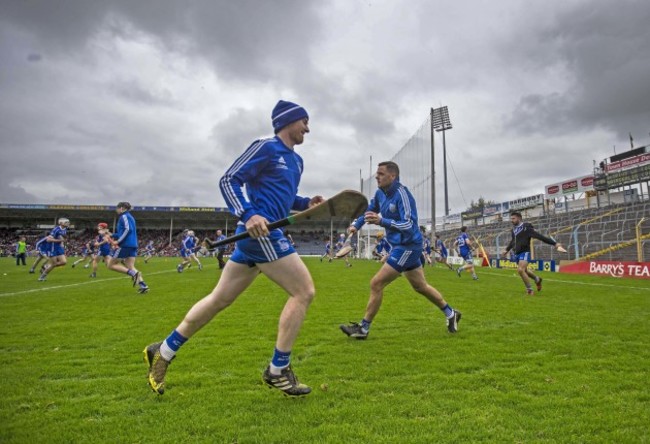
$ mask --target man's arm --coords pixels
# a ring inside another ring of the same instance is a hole
[[[514,247],[515,241],[514,234],[511,234],[511,240],[507,246],[506,247],[504,254],[504,256],[508,254]]]
[[[529,228],[530,232],[530,236],[543,242],[550,245],[554,246],[558,243],[553,239],[545,236],[535,231],[533,227],[532,226]]]
[[[355,232],[360,229],[365,223],[365,214],[362,214],[351,224],[350,229],[353,228]],[[366,212],[372,212],[377,213],[379,210],[379,206],[377,202],[378,200],[375,194],[375,198],[371,199]]]
[[[271,159],[271,149],[266,145],[266,141],[258,141],[250,146],[232,165],[226,172],[220,181],[220,189],[230,211],[243,222],[245,223],[254,215],[254,211],[250,203],[243,194],[242,188],[248,181],[256,176],[268,163]]]
[[[111,236],[116,240],[115,243],[117,244],[121,244],[126,238],[130,232],[131,230],[129,222],[127,217],[125,213],[121,215],[121,220],[123,224],[124,228],[123,234],[119,235],[116,233]]]

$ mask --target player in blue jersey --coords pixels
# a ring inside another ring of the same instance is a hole
[[[461,273],[465,270],[471,272],[473,280],[478,280],[478,276],[476,275],[472,252],[473,248],[472,243],[467,233],[467,227],[461,227],[461,232],[454,243],[454,246],[465,262],[465,264],[456,269],[458,277],[461,277]]]
[[[311,389],[298,381],[290,365],[290,355],[309,306],[315,294],[314,284],[308,270],[281,229],[269,231],[268,224],[286,218],[292,210],[302,211],[323,201],[322,197],[307,198],[296,195],[303,170],[303,161],[293,148],[303,142],[305,134],[309,132],[307,111],[300,106],[290,102],[280,101],[272,111],[272,122],[277,136],[255,141],[230,167],[220,181],[220,189],[230,210],[239,220],[236,233],[248,232],[251,237],[237,242],[235,250],[226,264],[215,289],[207,296],[193,306],[180,324],[163,342],[149,345],[144,352],[149,367],[148,380],[152,389],[161,395],[164,391],[164,381],[168,365],[182,344],[209,322],[212,318],[231,304],[249,286],[261,272],[287,292],[289,297],[280,316],[278,333],[273,356],[262,377],[265,384],[290,396],[299,396],[309,394]]]
[[[41,261],[45,261],[40,271],[42,274],[43,268],[47,263],[50,247],[47,241],[47,234],[36,242],[35,246],[38,256],[29,271],[30,274],[34,274],[37,266]]]
[[[386,238],[383,232],[379,232],[376,236],[378,241],[372,253],[374,257],[382,263],[385,263],[388,258],[392,248],[390,244]]]
[[[48,255],[49,259],[38,280],[41,281],[45,281],[50,272],[55,268],[65,266],[67,262],[65,254],[64,242],[67,235],[67,229],[70,224],[69,220],[66,218],[60,218],[58,221],[58,225],[53,228],[46,239],[49,245],[49,250]]]
[[[420,228],[422,234],[423,240],[423,252],[422,256],[424,261],[423,262],[423,267],[427,263],[432,266],[432,262],[431,255],[432,253],[431,242],[429,238],[426,233],[426,229],[423,225]]]
[[[444,314],[447,320],[447,328],[450,333],[457,333],[461,313],[451,308],[437,290],[427,283],[421,262],[422,246],[422,236],[418,227],[418,218],[415,200],[409,191],[399,182],[399,166],[393,162],[380,162],[377,167],[376,177],[378,188],[366,212],[355,221],[348,230],[352,233],[358,231],[365,223],[378,224],[386,230],[386,236],[392,248],[389,258],[372,279],[370,283],[371,291],[365,314],[361,322],[339,326],[346,335],[359,339],[366,339],[372,322],[381,307],[384,288],[402,274],[406,277],[413,289],[438,307]]]
[[[150,240],[145,247],[144,258],[144,262],[148,264],[148,260],[152,258],[155,253],[154,241]]]
[[[98,234],[92,243],[95,250],[95,254],[93,257],[91,278],[96,278],[98,265],[99,261],[104,261],[107,266],[111,255],[111,244],[106,235],[108,231],[108,224],[103,222],[98,224],[97,228]]]
[[[325,251],[323,255],[321,257],[320,255],[320,260],[322,263],[323,258],[328,257],[330,263],[332,260],[331,247],[331,243],[329,239],[326,239],[325,244]]]
[[[447,262],[448,255],[448,251],[443,240],[441,239],[439,234],[436,234],[436,238],[434,246],[434,250],[437,254],[436,258],[436,262],[446,265],[452,272],[454,270],[452,265]]]
[[[202,270],[202,265],[195,252],[195,249],[197,245],[197,238],[192,230],[184,230],[184,236],[181,242],[181,247],[180,252],[183,259],[181,263],[177,267],[177,272],[182,273],[186,267],[188,269],[191,265],[191,261],[194,260],[198,265],[199,272]]]
[[[130,212],[131,208],[130,202],[119,202],[116,207],[116,211],[118,215],[117,230],[109,238],[112,247],[111,256],[108,262],[108,268],[119,273],[126,274],[131,277],[134,286],[138,285],[138,292],[143,294],[148,292],[149,288],[142,278],[142,274],[135,267],[135,263],[138,247],[136,222]]]
[[[339,252],[344,246],[345,245],[346,237],[344,233],[341,233],[338,240],[335,245],[335,252]],[[349,253],[344,256],[341,256],[345,259],[346,267],[351,267],[352,265],[349,260],[348,255],[349,257]],[[337,257],[338,260],[342,257]],[[330,261],[331,263],[331,258]]]
[[[83,268],[88,268],[93,260],[95,255],[94,240],[91,240],[83,246],[81,254],[81,258],[80,258],[73,262],[72,268],[75,268],[77,264],[87,261]]]
[[[223,245],[216,248],[216,256],[218,263],[219,269],[223,269],[225,266],[225,262],[223,258],[226,251],[228,247],[227,245]],[[216,242],[222,241],[226,239],[226,237],[221,230],[217,230],[216,235]]]

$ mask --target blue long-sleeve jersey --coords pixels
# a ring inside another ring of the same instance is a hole
[[[303,170],[303,161],[301,157],[288,147],[277,137],[272,138],[257,140],[232,164],[220,181],[220,188],[230,211],[244,223],[252,216],[256,214],[264,217],[270,222],[275,222],[288,216],[291,209],[300,211],[308,209],[310,198],[297,196],[298,187]],[[246,197],[242,189],[244,184],[246,188]]]
[[[381,214],[381,219],[379,225],[386,229],[386,238],[393,248],[400,247],[408,249],[422,249],[422,236],[418,226],[418,219],[415,201],[409,190],[396,179],[387,191],[378,189],[367,210]],[[358,231],[365,223],[363,214],[353,224]]]
[[[116,240],[120,247],[137,248],[138,245],[135,220],[131,214],[128,211],[121,214],[118,220],[116,233],[111,236]]]

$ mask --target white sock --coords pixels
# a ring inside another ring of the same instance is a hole
[[[166,342],[167,341],[163,341],[161,346],[160,349],[160,353],[163,359],[167,361],[171,361],[174,357],[176,353],[176,352],[169,347]]]
[[[282,370],[288,367],[288,365],[282,367],[278,367],[270,363],[270,373],[275,376],[279,376],[280,375]]]

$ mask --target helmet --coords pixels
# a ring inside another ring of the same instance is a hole
[[[58,224],[60,225],[69,226],[70,224],[70,223],[69,219],[63,217],[58,219]]]
[[[103,229],[107,229],[108,228],[108,224],[103,222],[97,225],[97,228],[101,230]]]
[[[190,230],[187,232],[188,237],[189,236],[194,236],[194,231]]]

